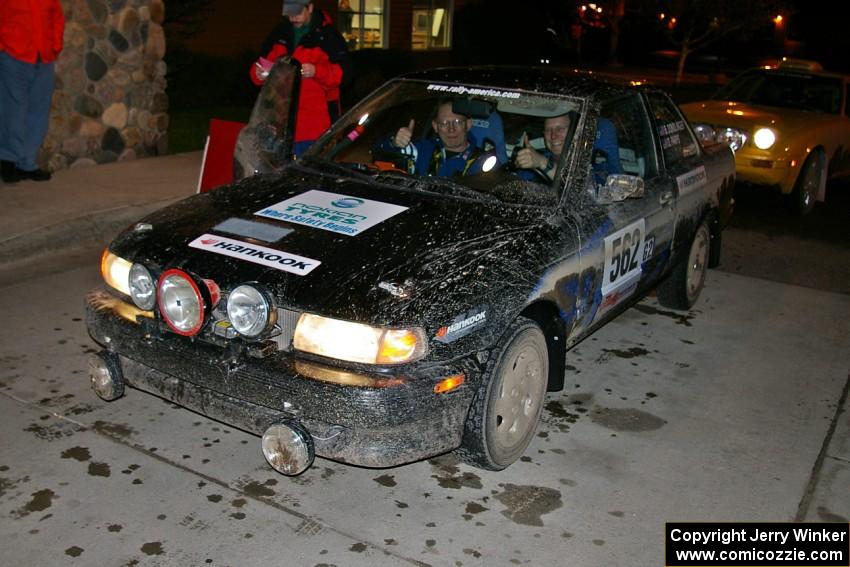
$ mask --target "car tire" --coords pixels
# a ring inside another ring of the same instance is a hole
[[[815,204],[825,172],[825,166],[826,162],[824,154],[822,150],[816,150],[809,155],[800,171],[791,196],[791,204],[794,211],[801,216],[805,216],[811,212]]]
[[[704,286],[710,255],[711,239],[709,225],[704,220],[698,227],[692,240],[688,256],[674,267],[673,272],[657,288],[657,296],[659,303],[666,307],[679,310],[686,310],[691,308],[696,302]]]
[[[548,354],[545,336],[539,326],[529,319],[520,316],[509,328],[499,343],[487,364],[481,383],[478,387],[467,416],[461,445],[455,452],[462,460],[476,467],[488,470],[502,470],[518,459],[524,452],[536,431],[546,392],[548,377]]]

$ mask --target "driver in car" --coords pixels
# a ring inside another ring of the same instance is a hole
[[[497,163],[495,154],[478,148],[468,134],[473,123],[470,117],[454,112],[451,99],[439,102],[436,115],[431,124],[438,137],[413,140],[415,120],[411,119],[407,126],[403,126],[390,138],[381,143],[378,149],[408,157],[408,172],[416,175],[446,177],[472,175],[492,170]]]
[[[524,179],[531,180],[535,179],[535,170],[553,181],[571,124],[571,114],[567,114],[546,118],[544,122],[544,137],[545,149],[539,152],[530,146],[527,134],[523,135],[522,147],[516,154],[514,161],[516,167],[520,169],[519,176]]]

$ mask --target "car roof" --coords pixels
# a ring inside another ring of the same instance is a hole
[[[818,69],[811,69],[800,67],[787,66],[789,67],[765,65],[766,66],[758,67],[749,70],[746,72],[758,72],[771,75],[785,75],[808,76],[833,78],[846,80],[850,80],[850,75]]]
[[[408,79],[482,86],[531,91],[546,92],[583,98],[597,98],[604,99],[647,88],[642,82],[577,69],[557,70],[550,68],[495,66],[484,66],[480,67],[448,67],[410,73],[402,75],[401,79]]]

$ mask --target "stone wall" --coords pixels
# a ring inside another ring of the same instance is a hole
[[[52,170],[164,154],[167,148],[168,100],[166,93],[165,37],[162,26],[165,8],[162,0],[61,0],[66,18],[64,48],[56,64],[56,88],[54,93],[50,128],[39,156],[40,166]]]

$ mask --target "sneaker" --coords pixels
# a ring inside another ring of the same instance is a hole
[[[0,163],[0,176],[4,183],[14,183],[20,180],[17,169],[14,162],[2,160]]]
[[[48,181],[52,178],[50,172],[41,169],[37,169],[30,171],[23,170],[16,167],[16,172],[18,180]]]

